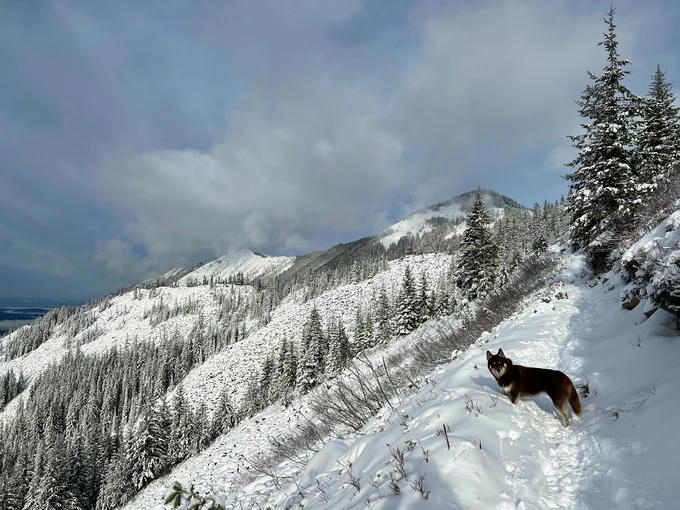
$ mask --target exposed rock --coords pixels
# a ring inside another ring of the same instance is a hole
[[[622,303],[622,307],[627,310],[632,310],[641,302],[640,298],[636,297],[631,297]]]
[[[655,307],[656,308],[652,308],[644,312],[644,314],[646,318],[649,318],[659,309]]]

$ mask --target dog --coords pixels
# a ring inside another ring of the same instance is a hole
[[[517,403],[519,397],[527,396],[531,397],[546,393],[551,399],[555,407],[561,413],[563,426],[568,427],[567,401],[570,404],[575,414],[580,416],[582,408],[577,392],[570,378],[561,371],[530,367],[513,364],[512,360],[506,357],[500,348],[495,356],[490,351],[486,353],[488,368],[505,394],[509,396],[513,404]]]

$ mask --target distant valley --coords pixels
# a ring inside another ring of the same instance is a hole
[[[0,336],[4,335],[10,331],[14,330],[22,326],[30,323],[35,319],[44,315],[52,308],[50,307],[35,307],[13,306],[0,306]]]

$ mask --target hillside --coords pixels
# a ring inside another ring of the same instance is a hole
[[[279,473],[293,473],[296,483],[286,482],[279,491],[270,477],[262,477],[244,489],[241,502],[252,500],[256,505],[283,508],[297,501],[307,508],[451,508],[671,508],[675,502],[672,460],[680,454],[673,423],[678,411],[675,389],[679,381],[675,368],[680,361],[674,316],[660,310],[647,320],[642,311],[628,312],[621,310],[619,296],[623,284],[614,274],[593,281],[584,269],[582,257],[572,256],[551,284],[531,298],[523,310],[482,337],[475,345],[429,377],[431,381],[393,411],[380,414],[357,435],[329,442],[311,457],[302,471],[290,464],[279,467]],[[501,348],[518,363],[559,369],[571,375],[576,383],[587,383],[591,394],[583,400],[584,413],[565,430],[548,398],[523,399],[514,407],[502,393],[486,368],[485,351]],[[398,449],[404,454],[403,470],[409,479],[400,479],[400,466],[392,453]],[[388,479],[393,472],[401,494],[395,495]],[[224,499],[238,509],[238,499],[228,491]],[[446,425],[450,450],[441,429]],[[350,474],[357,480],[357,488],[351,484]],[[417,489],[421,475],[423,492]]]
[[[241,424],[198,456],[182,464],[164,478],[153,483],[124,508],[163,508],[159,502],[173,482],[194,486],[199,493],[217,495],[226,508],[290,508],[301,505],[307,508],[426,508],[430,507],[493,508],[671,508],[674,500],[674,474],[669,460],[680,454],[680,444],[674,440],[673,418],[678,413],[674,389],[678,382],[677,317],[650,300],[659,279],[668,279],[671,266],[660,272],[631,312],[620,305],[637,285],[619,264],[607,274],[593,277],[582,254],[566,254],[556,275],[521,303],[519,311],[479,337],[469,349],[452,351],[452,360],[422,379],[423,385],[394,397],[358,431],[342,426],[282,463],[267,461],[268,453],[278,441],[289,441],[314,418],[314,396],[304,396],[285,409],[275,405]],[[548,397],[524,398],[514,407],[502,393],[486,367],[485,351],[501,349],[517,363],[562,370],[581,388],[583,412],[564,429]],[[623,254],[623,262],[665,259],[677,253],[677,210],[634,244]],[[431,322],[387,348],[377,348],[368,355],[377,360],[397,351],[410,352],[420,343],[457,325],[454,317]],[[643,277],[638,264],[637,280]]]
[[[414,228],[401,228],[402,237],[386,249],[378,237],[361,239],[301,257],[269,257],[246,250],[233,250],[216,259],[169,272],[83,306],[55,308],[31,325],[0,338],[0,378],[4,389],[0,398],[0,419],[4,424],[1,487],[13,501],[33,500],[49,481],[59,479],[64,498],[78,497],[82,508],[116,508],[148,485],[142,497],[150,505],[167,479],[153,483],[153,479],[182,461],[201,474],[200,464],[212,446],[236,440],[250,450],[225,453],[238,459],[266,453],[266,436],[252,433],[260,427],[251,417],[269,406],[270,422],[303,423],[308,391],[333,379],[340,368],[315,364],[309,345],[311,328],[315,339],[337,354],[331,343],[345,339],[338,362],[343,366],[362,352],[398,352],[413,338],[436,335],[436,326],[447,317],[464,317],[474,308],[453,282],[457,269],[459,236],[450,234],[449,226],[460,228],[465,219],[458,215],[469,208],[469,193],[429,209],[441,212],[448,206],[453,215],[429,229],[409,220]],[[537,242],[552,242],[562,234],[562,208],[548,203],[536,215],[515,206],[514,202],[489,192],[484,200],[510,207],[494,212],[493,235],[501,249],[499,283],[510,277],[518,262],[530,255]],[[164,431],[166,450],[148,466],[146,454],[135,454],[150,427]],[[280,388],[270,380],[272,367],[292,366],[299,376]],[[39,477],[29,486],[28,465],[37,473],[49,468],[56,478]],[[251,468],[238,464],[225,464],[224,469],[241,474]],[[65,478],[67,473],[78,473],[79,482]],[[228,420],[219,418],[229,408]]]
[[[671,508],[675,499],[672,460],[680,454],[672,422],[678,411],[674,393],[680,377],[675,369],[680,362],[674,316],[660,309],[647,320],[644,305],[632,313],[621,309],[620,293],[625,284],[614,272],[594,279],[585,267],[582,256],[568,255],[559,273],[546,286],[528,298],[519,312],[479,338],[475,344],[432,374],[417,392],[379,413],[358,434],[348,431],[301,456],[305,462],[291,461],[270,468],[270,476],[260,476],[245,487],[239,487],[242,472],[253,469],[258,453],[276,438],[302,425],[307,408],[304,400],[286,409],[275,407],[252,418],[221,438],[199,456],[184,463],[164,479],[153,483],[125,509],[163,508],[159,501],[173,480],[195,485],[198,492],[217,493],[228,508],[291,508],[299,504],[307,508],[543,508]],[[485,351],[502,348],[514,361],[525,365],[556,368],[570,375],[577,385],[588,385],[581,418],[573,418],[568,428],[563,428],[549,398],[523,399],[514,407],[501,392],[486,367]],[[400,348],[421,340],[423,331],[403,340]],[[397,461],[396,451],[403,455],[403,464]]]

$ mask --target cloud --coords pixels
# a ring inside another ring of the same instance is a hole
[[[76,4],[65,2],[0,7],[0,64],[7,79],[0,81],[0,163],[4,197],[0,223],[11,227],[15,248],[0,255],[5,269],[0,286],[30,293],[26,274],[36,290],[50,285],[53,293],[94,288],[101,292],[177,266],[192,264],[235,245],[277,254],[303,253],[378,232],[415,209],[480,186],[496,189],[528,205],[566,193],[563,164],[572,158],[568,135],[580,131],[575,102],[587,83],[586,70],[600,72],[604,55],[598,46],[609,2],[552,2],[507,0],[499,2],[380,2],[303,0],[294,4],[272,1],[239,4],[211,2],[173,3],[160,10],[138,2]],[[621,0],[617,14],[622,56],[633,59],[631,82],[643,94],[658,58],[673,81],[678,72],[675,55],[680,8],[673,3],[652,6]]]
[[[133,245],[129,242],[118,239],[103,241],[98,241],[95,246],[95,252],[92,258],[93,262],[114,276],[128,280],[132,276],[135,280],[140,280],[148,276],[153,269],[140,262],[140,256],[135,253]]]
[[[318,247],[318,240],[328,230],[350,234],[373,227],[373,216],[385,200],[384,193],[392,188],[402,151],[399,141],[375,128],[370,117],[362,112],[344,116],[320,104],[317,118],[308,118],[309,124],[296,122],[296,117],[254,113],[242,114],[228,131],[232,134],[206,152],[188,150],[147,152],[109,161],[101,175],[100,188],[110,206],[126,219],[124,229],[131,241],[144,247],[146,261],[154,267],[172,260],[190,261],[203,254],[216,254],[231,246],[243,246],[269,252],[302,253]],[[331,125],[322,127],[322,119],[327,119]],[[131,253],[119,253],[125,258]]]
[[[247,71],[241,78],[248,90],[239,109],[230,112],[223,136],[204,149],[142,151],[108,160],[98,178],[99,197],[118,214],[127,242],[142,249],[135,251],[143,266],[159,268],[217,254],[230,246],[243,246],[272,253],[299,254],[377,231],[416,209],[479,186],[494,188],[526,203],[557,198],[566,191],[564,163],[572,159],[567,135],[579,129],[575,103],[586,83],[586,70],[600,70],[604,58],[596,44],[603,30],[602,13],[594,9],[573,9],[567,4],[507,1],[499,3],[426,4],[415,8],[400,22],[409,24],[413,38],[396,71],[394,59],[383,63],[384,41],[361,47],[334,39],[334,31],[358,17],[356,4],[347,4],[306,34],[297,24],[274,28],[263,43],[246,39],[246,52],[237,52],[239,67]],[[299,22],[308,27],[318,14],[310,13]],[[256,55],[262,69],[247,60]],[[286,18],[278,10],[270,18]]]

